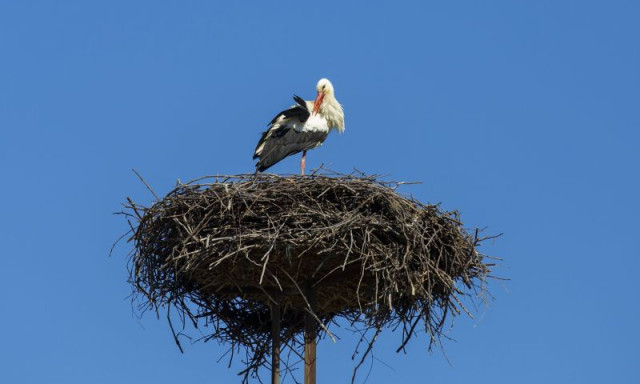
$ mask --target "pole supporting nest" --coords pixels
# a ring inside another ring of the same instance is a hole
[[[318,326],[317,321],[313,315],[316,306],[315,301],[315,290],[308,281],[305,294],[309,303],[309,308],[305,315],[304,339],[305,343],[304,350],[304,360],[305,364],[304,375],[304,384],[316,384],[316,353],[317,333],[316,331]]]
[[[280,339],[281,325],[281,303],[280,295],[277,291],[274,295],[274,301],[271,306],[271,318],[272,326],[271,330],[272,342],[272,362],[271,360],[272,367],[271,384],[280,384],[280,355],[281,349],[280,345],[281,343]]]

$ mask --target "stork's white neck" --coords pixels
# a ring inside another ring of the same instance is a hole
[[[319,110],[319,114],[323,116],[327,121],[330,128],[338,130],[340,133],[344,132],[345,127],[344,124],[344,115],[342,107],[336,99],[332,92],[325,95],[323,102]]]

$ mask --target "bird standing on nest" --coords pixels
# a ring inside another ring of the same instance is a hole
[[[256,165],[256,172],[262,172],[286,157],[297,153],[302,152],[301,165],[301,175],[305,174],[306,151],[322,145],[332,128],[341,133],[345,131],[343,108],[335,98],[333,86],[329,80],[322,78],[317,85],[317,96],[315,101],[306,101],[294,94],[295,105],[275,116],[270,123],[267,131],[263,132],[254,152],[253,159],[259,159]]]

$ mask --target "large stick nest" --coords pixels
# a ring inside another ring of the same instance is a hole
[[[396,193],[397,183],[382,182],[375,177],[360,175],[314,175],[305,177],[263,174],[216,177],[180,185],[149,208],[128,201],[127,210],[137,223],[132,225],[134,246],[130,267],[131,281],[147,309],[174,308],[166,313],[179,313],[184,330],[185,322],[207,327],[203,332],[205,340],[213,339],[230,344],[232,355],[244,351],[244,381],[268,363],[271,339],[270,306],[277,300],[282,308],[281,340],[283,344],[295,352],[300,349],[305,312],[316,316],[318,336],[325,335],[338,317],[345,317],[355,328],[378,332],[387,327],[403,327],[399,351],[418,330],[426,331],[431,345],[441,334],[448,314],[455,315],[465,310],[462,297],[481,295],[490,266],[476,249],[482,239],[464,230],[457,212],[443,212],[437,205],[427,205]],[[371,350],[372,342],[366,341],[365,357]]]

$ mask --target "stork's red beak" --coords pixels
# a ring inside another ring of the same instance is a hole
[[[313,112],[315,114],[317,114],[320,108],[323,101],[324,95],[324,93],[318,92],[317,96],[314,103]]]

